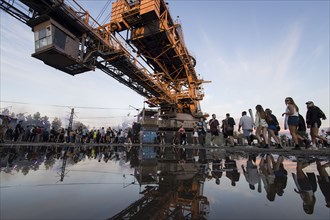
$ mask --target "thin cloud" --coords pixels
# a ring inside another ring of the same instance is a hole
[[[276,73],[277,77],[282,77],[280,78],[291,76],[288,72],[295,57],[297,50],[299,47],[301,41],[302,29],[301,25],[296,23],[289,27],[290,31],[291,30],[288,34],[287,38],[282,41],[283,42],[278,51],[278,62],[276,62]]]

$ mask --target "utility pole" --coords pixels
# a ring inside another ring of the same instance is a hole
[[[73,120],[74,112],[74,108],[72,108],[71,111],[70,117],[69,121],[68,132],[72,131]]]

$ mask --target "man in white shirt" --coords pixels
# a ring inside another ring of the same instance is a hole
[[[245,111],[242,112],[242,117],[240,118],[238,131],[239,133],[241,128],[242,128],[244,137],[246,138],[249,146],[250,146],[253,140],[251,140],[250,135],[253,130],[253,121],[251,117],[247,116],[247,112]]]

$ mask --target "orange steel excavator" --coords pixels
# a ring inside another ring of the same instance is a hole
[[[113,2],[110,22],[102,25],[74,0],[67,1],[61,0],[0,0],[0,8],[6,12],[32,28],[35,42],[35,52],[32,56],[55,68],[72,75],[78,74],[98,68],[121,83],[145,97],[150,107],[158,107],[158,115],[162,120],[161,127],[178,127],[177,121],[186,121],[191,122],[205,116],[201,111],[200,102],[204,96],[202,85],[205,81],[197,76],[195,69],[196,61],[190,54],[185,44],[181,25],[172,19],[167,4],[164,0],[118,0]]]

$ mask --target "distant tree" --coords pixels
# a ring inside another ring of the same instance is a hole
[[[35,125],[40,126],[42,125],[41,120],[41,114],[38,112],[36,112],[33,116],[33,121]]]
[[[0,113],[3,115],[10,116],[10,110],[8,108],[4,108],[2,112]]]
[[[78,127],[86,128],[88,127],[81,122],[79,121],[74,121],[73,124],[73,128],[72,129],[74,130],[80,128]]]
[[[11,118],[16,118],[16,115],[13,111],[10,115]]]
[[[19,113],[15,116],[19,119],[17,120],[21,120],[25,121],[25,117],[26,119],[25,114],[26,113]]]
[[[51,123],[52,128],[54,128],[56,130],[60,129],[62,125],[62,122],[60,118],[55,117],[53,121]]]
[[[26,115],[26,124],[29,125],[34,125],[34,121],[30,113],[27,117]]]
[[[18,113],[16,116],[19,121],[22,121],[22,125],[24,129],[28,124],[26,120],[26,118],[25,113]]]
[[[49,119],[46,115],[42,117],[41,118],[41,122],[43,127],[47,129],[50,129],[51,123],[50,125]]]

